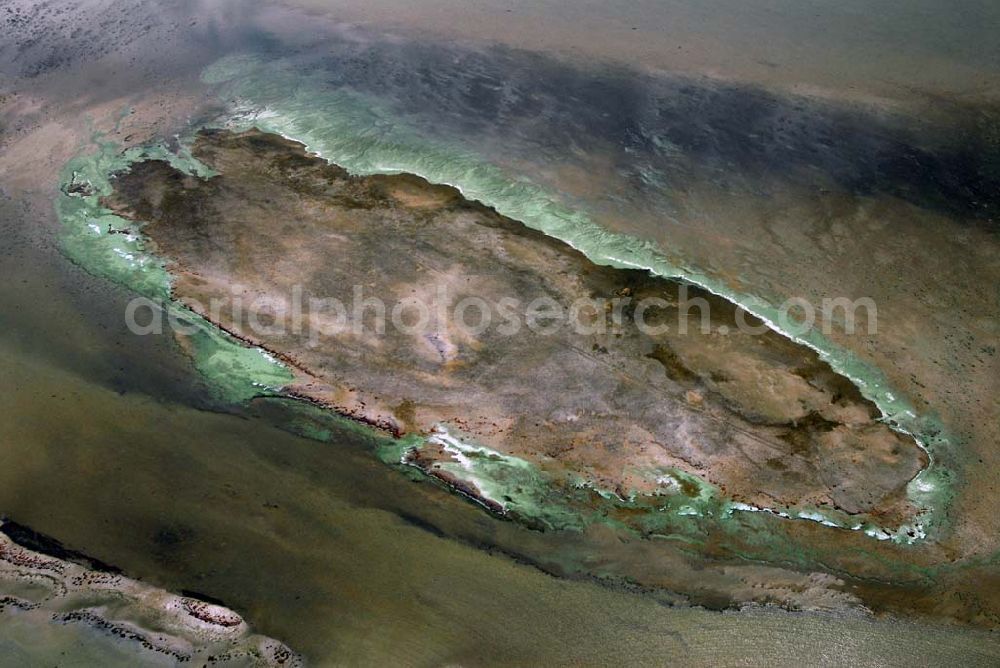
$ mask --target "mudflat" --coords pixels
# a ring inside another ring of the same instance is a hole
[[[762,506],[828,508],[898,526],[915,512],[905,497],[905,486],[927,463],[926,455],[912,439],[881,423],[877,408],[808,348],[768,329],[727,301],[699,289],[644,272],[597,265],[571,247],[462,196],[458,190],[406,174],[357,177],[306,152],[301,144],[259,131],[202,130],[192,154],[219,174],[208,179],[186,175],[162,161],[141,161],[114,179],[115,192],[104,204],[137,223],[173,275],[173,296],[226,330],[275,354],[297,370],[289,392],[398,435],[446,429],[466,441],[530,461],[548,472],[621,495],[660,493],[673,483],[671,470],[699,476],[737,501]],[[413,454],[411,462],[502,512],[505,501],[439,467],[455,453],[433,445]],[[543,301],[568,317],[563,322],[540,317],[526,327],[513,316]],[[403,326],[386,326],[373,299],[396,311]],[[433,306],[422,324],[417,304]],[[492,326],[482,326],[495,305]]]

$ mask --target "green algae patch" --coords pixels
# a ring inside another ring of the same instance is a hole
[[[67,257],[90,273],[109,279],[151,299],[165,300],[169,295],[169,277],[161,261],[147,251],[140,235],[131,222],[115,215],[100,205],[100,199],[112,193],[111,174],[128,168],[135,158],[122,151],[113,143],[95,138],[96,152],[72,159],[62,170],[60,192],[56,201],[56,213],[62,225],[62,250]]]
[[[290,369],[264,349],[247,345],[224,332],[195,313],[174,305],[167,306],[176,311],[178,319],[184,319],[187,333],[181,335],[190,346],[195,367],[211,384],[219,397],[234,403],[241,403],[258,396],[280,394],[283,387],[291,383],[295,377]]]
[[[194,158],[185,145],[175,152],[162,145],[134,147],[122,150],[116,143],[94,136],[92,152],[74,158],[64,167],[55,209],[62,226],[62,252],[73,262],[89,273],[108,279],[139,294],[132,314],[142,333],[175,333],[190,355],[195,367],[218,398],[224,401],[239,403],[261,394],[277,393],[294,378],[289,369],[262,349],[245,344],[170,298],[170,277],[163,261],[148,250],[139,225],[113,214],[101,204],[101,199],[112,193],[112,179],[138,161],[164,160],[183,173],[202,178],[214,177],[214,172]]]
[[[299,436],[322,443],[335,443],[347,440],[363,445],[382,463],[392,466],[412,479],[422,481],[428,479],[423,473],[405,464],[406,453],[424,444],[427,439],[418,433],[395,438],[366,424],[350,419],[322,406],[283,394],[259,396],[249,404],[252,412],[263,417],[284,430]]]
[[[63,227],[62,251],[74,262],[89,272],[111,280],[151,299],[165,300],[169,298],[170,278],[161,259],[148,252],[140,231],[134,223],[115,215],[101,205],[101,199],[111,194],[114,175],[129,169],[133,163],[148,160],[164,160],[183,173],[203,178],[211,177],[215,172],[192,157],[186,147],[174,153],[161,144],[122,149],[115,143],[96,135],[93,139],[93,151],[70,160],[62,171],[60,193],[56,201],[56,213]]]
[[[502,453],[481,445],[469,442],[440,426],[424,443],[404,454],[402,462],[408,464],[419,461],[420,447],[437,446],[444,455],[425,465],[415,463],[425,472],[471,493],[474,499],[498,513],[510,516],[529,526],[550,530],[582,530],[587,523],[583,509],[576,506],[574,496],[561,489],[554,479],[533,463],[522,458]]]
[[[553,479],[533,464],[523,459],[503,454],[481,446],[465,443],[443,429],[429,436],[414,433],[396,439],[367,425],[345,418],[326,408],[303,401],[279,397],[267,398],[270,407],[260,410],[276,418],[281,428],[300,436],[324,443],[334,443],[347,439],[363,443],[379,460],[412,480],[424,482],[433,480],[454,489],[454,483],[466,483],[470,499],[500,514],[539,530],[566,530],[579,531],[599,517],[585,518],[594,513],[582,504],[591,495],[567,493],[559,487]],[[431,474],[415,463],[415,458],[424,448],[443,445],[453,457],[439,463],[438,471],[449,474],[447,479]],[[279,405],[280,415],[274,413]]]

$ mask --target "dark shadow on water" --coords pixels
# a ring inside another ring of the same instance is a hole
[[[408,42],[363,46],[346,42],[328,45],[333,54],[320,59],[304,58],[322,71],[331,87],[348,87],[378,96],[431,133],[466,135],[473,146],[484,137],[501,137],[564,156],[610,146],[617,168],[641,194],[656,194],[665,180],[681,186],[687,178],[708,178],[730,183],[766,176],[809,187],[824,187],[831,183],[855,195],[888,194],[929,210],[992,221],[1000,212],[1000,109],[952,107],[951,123],[936,126],[869,108],[771,92],[756,86],[638,71],[627,67],[573,63],[550,56],[502,47],[477,49]]]

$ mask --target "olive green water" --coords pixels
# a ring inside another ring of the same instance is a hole
[[[736,663],[747,657],[760,664],[788,664],[793,656],[819,663],[898,664],[959,656],[969,663],[987,664],[1000,658],[1000,643],[988,634],[853,617],[833,617],[760,611],[728,614],[664,606],[655,598],[583,581],[560,580],[505,557],[425,530],[397,514],[515,542],[521,529],[433,486],[413,483],[374,459],[361,442],[346,436],[329,444],[294,437],[258,418],[201,411],[184,404],[205,396],[181,374],[191,372],[188,360],[163,339],[126,339],[115,319],[128,295],[26,247],[23,234],[5,234],[4,269],[17,271],[29,262],[36,271],[5,276],[0,293],[4,321],[0,341],[5,392],[0,418],[3,457],[0,469],[0,503],[7,514],[153,584],[208,593],[240,611],[259,631],[279,637],[318,664],[397,661],[409,664],[633,661],[659,665],[678,655],[695,665]],[[25,640],[15,623],[0,634]],[[126,379],[142,376],[146,385],[137,387]]]
[[[170,337],[133,337],[126,332],[122,316],[131,293],[73,267],[62,254],[50,206],[57,197],[55,170],[35,184],[31,211],[0,199],[0,379],[5,389],[0,419],[0,512],[124,570],[127,574],[176,591],[193,590],[218,598],[244,615],[257,631],[279,638],[317,664],[582,663],[829,665],[921,665],[951,662],[993,666],[1000,662],[1000,639],[988,633],[857,616],[798,614],[756,610],[726,614],[664,605],[674,597],[588,581],[555,578],[488,547],[495,545],[532,555],[553,573],[563,570],[563,562],[587,557],[570,538],[530,533],[432,485],[414,483],[372,457],[370,439],[353,431],[329,433],[325,444],[275,428],[283,419],[275,407],[238,408],[219,400],[196,370],[211,359],[189,359]],[[109,648],[89,634],[77,637],[13,622],[0,624],[0,665],[91,665],[110,662]],[[595,534],[586,538],[611,553],[624,553],[617,536]],[[417,159],[435,155],[425,151],[406,162],[375,167],[426,171]],[[534,202],[534,191],[521,189],[509,201]],[[93,69],[102,75],[120,64],[104,62]],[[80,137],[80,152],[91,151],[90,137]],[[283,101],[310,104],[321,101],[300,96]],[[248,378],[236,367],[236,381]]]

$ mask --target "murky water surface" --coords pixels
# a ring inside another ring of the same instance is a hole
[[[388,3],[296,7],[98,2],[59,7],[0,1],[0,383],[0,513],[156,586],[207,595],[239,611],[257,631],[281,639],[315,664],[397,662],[407,664],[656,663],[683,656],[694,664],[904,664],[945,662],[995,665],[1000,649],[987,587],[941,585],[929,607],[981,628],[844,613],[725,612],[685,607],[676,591],[624,585],[618,575],[663,582],[692,558],[648,541],[598,530],[582,534],[541,534],[500,519],[435,485],[414,481],[376,459],[374,436],[337,426],[317,440],[294,435],[296,414],[279,401],[227,402],[172,338],[129,335],[122,316],[131,291],[74,263],[54,210],[66,162],[112,145],[164,141],[221,118],[283,132],[360,172],[411,170],[457,186],[500,210],[610,259],[672,271],[764,308],[790,296],[874,296],[883,328],[876,338],[834,332],[820,342],[903,422],[931,439],[944,434],[936,454],[951,518],[938,543],[913,557],[924,574],[954,559],[995,583],[998,522],[983,491],[996,480],[997,392],[1000,142],[997,120],[998,52],[986,27],[1000,20],[990,3],[899,3],[879,8],[760,1],[708,8],[699,3],[541,3],[404,6]],[[7,614],[0,616],[0,664],[93,665],[99,655],[130,660],[130,651],[84,629],[45,628]],[[915,553],[857,543],[884,563]],[[788,539],[826,547],[822,533]]]

